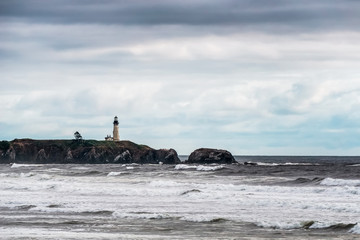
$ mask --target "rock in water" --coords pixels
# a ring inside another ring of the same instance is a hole
[[[173,149],[161,149],[156,151],[156,158],[158,161],[158,163],[163,162],[161,163],[171,164],[175,164],[180,163],[177,152]]]
[[[204,148],[200,148],[191,153],[186,163],[190,163],[209,164],[214,163],[223,164],[227,164],[236,163],[236,161],[230,152],[225,150],[214,149]]]

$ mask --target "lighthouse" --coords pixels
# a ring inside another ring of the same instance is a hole
[[[119,135],[119,131],[118,126],[119,125],[118,118],[116,115],[114,118],[113,126],[114,124],[113,129],[113,141],[120,141]]]

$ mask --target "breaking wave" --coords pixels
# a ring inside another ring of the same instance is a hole
[[[113,215],[114,211],[102,210],[98,210],[100,211],[87,211],[81,212],[82,214],[97,215]]]
[[[170,216],[166,214],[159,213],[141,212],[127,212],[129,213],[116,211],[112,213],[112,216],[118,218],[122,218],[141,219],[166,219],[170,218]]]
[[[28,210],[36,207],[36,205],[19,205],[21,206],[16,206],[15,209],[20,210]]]
[[[78,172],[74,172],[73,175],[76,176],[86,176],[99,175],[103,175],[104,173],[100,171],[94,170],[90,171]]]
[[[124,173],[120,172],[111,172],[106,175],[108,176],[118,176]]]
[[[347,165],[347,166],[352,167],[360,167],[360,164],[355,164],[351,165]]]
[[[201,165],[197,167],[196,170],[199,171],[214,171],[219,170],[224,168],[225,167],[221,165],[219,166],[205,166]]]
[[[354,227],[357,224],[351,223],[329,223],[319,222],[315,222],[308,227],[311,229],[323,229],[340,230],[348,230]]]
[[[212,223],[216,223],[228,221],[230,220],[224,218],[211,216],[201,215],[197,215],[191,216],[193,215],[188,215],[186,216],[180,217],[179,219],[184,221],[191,222],[195,222]]]
[[[44,174],[40,174],[32,172],[28,172],[26,173],[20,172],[22,173],[2,173],[1,172],[0,177],[9,178],[31,178],[33,177],[37,179],[38,180],[48,180],[54,177],[52,176],[54,175]]]
[[[360,186],[360,180],[356,180],[342,179],[326,178],[320,182],[321,185],[332,186]]]
[[[299,178],[298,178],[293,181],[291,181],[291,183],[298,184],[318,184],[325,179],[323,178],[316,177],[312,179],[306,178],[301,178],[303,177]]]
[[[336,231],[348,231],[352,233],[360,234],[360,227],[358,223],[331,223],[312,221],[305,221],[301,222],[294,222],[296,223],[290,222],[260,222],[256,223],[257,226],[266,228],[281,229],[287,230],[296,229],[326,229]]]
[[[359,234],[360,234],[360,223],[357,223],[354,227],[349,230],[350,233]]]
[[[214,171],[219,170],[224,168],[224,166],[222,165],[211,166],[197,165],[199,166],[193,165],[179,164],[175,166],[175,170],[181,170],[194,169],[198,171]]]
[[[179,164],[175,166],[175,170],[182,170],[191,169],[195,169],[198,167],[196,166],[189,165],[183,164]]]
[[[176,219],[182,221],[190,222],[209,223],[218,223],[228,221],[230,220],[224,218],[212,216],[204,215],[189,215],[181,216],[177,214],[154,213],[150,212],[124,212],[116,211],[111,215],[114,217],[119,218],[140,219],[148,219],[152,220],[167,219]]]
[[[13,163],[12,165],[11,163],[11,168],[15,168],[26,167],[41,167],[45,165],[41,164],[21,164]]]
[[[256,226],[265,228],[282,229],[288,230],[291,229],[297,229],[302,228],[302,223],[298,222],[297,223],[287,222],[259,222],[254,224],[256,225]]]

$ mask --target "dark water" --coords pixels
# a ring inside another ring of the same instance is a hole
[[[316,164],[314,163],[323,164],[339,164],[348,165],[360,163],[360,156],[235,156],[235,159],[239,162],[243,163],[248,161],[268,163],[277,163],[281,164],[288,163],[309,163]],[[185,157],[187,156],[182,156]]]
[[[93,165],[28,165],[24,164],[0,165],[0,239],[360,239],[360,157],[288,157],[236,156],[240,164],[226,165]]]

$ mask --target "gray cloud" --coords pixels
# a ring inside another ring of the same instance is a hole
[[[0,4],[0,129],[1,137],[8,139],[19,137],[48,138],[69,138],[77,129],[87,138],[100,139],[111,132],[112,116],[119,115],[121,123],[121,137],[156,147],[172,147],[185,154],[198,147],[222,147],[237,153],[260,154],[307,154],[332,153],[334,148],[341,155],[351,147],[354,153],[358,150],[355,136],[360,122],[360,105],[358,100],[360,86],[358,66],[360,58],[359,1],[271,1],[267,0],[249,1],[217,1],[213,0],[165,1],[76,1],[2,0]],[[337,143],[341,137],[345,146]]]
[[[257,1],[245,0],[241,1],[235,0],[217,1],[213,0],[183,1],[168,1],[164,0],[150,1],[143,0],[137,1],[124,0],[120,1],[97,1],[91,0],[87,1],[61,0],[52,1],[30,0],[26,1],[16,0],[6,0],[0,2],[0,17],[5,18],[14,18],[19,20],[49,23],[67,24],[80,23],[136,25],[190,25],[211,26],[215,25],[226,26],[236,26],[240,28],[260,30],[268,29],[274,31],[287,30],[285,31],[320,29],[358,29],[360,20],[360,1],[339,1],[333,0],[313,1],[309,0],[301,1],[286,1],[282,0],[272,1],[263,0]]]

